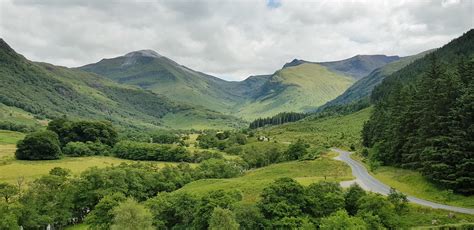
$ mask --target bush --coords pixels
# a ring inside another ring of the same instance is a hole
[[[57,119],[50,122],[47,129],[54,132],[58,134],[60,138],[61,145],[64,146],[69,142],[85,142],[89,141],[94,142],[99,142],[107,145],[112,146],[117,142],[118,135],[115,129],[110,122],[104,121],[80,121],[76,122],[61,118],[62,119]]]
[[[86,143],[80,142],[70,142],[66,144],[66,145],[63,149],[63,153],[66,155],[75,157],[82,156],[88,156],[92,155],[92,151],[89,148]]]
[[[221,159],[211,159],[204,161],[199,165],[197,169],[198,173],[198,178],[230,178],[238,176],[242,174],[244,170],[243,164],[237,161],[233,161]]]
[[[115,145],[112,151],[117,157],[126,159],[139,160],[145,160],[168,161],[184,161],[188,162],[192,160],[189,152],[183,147],[174,145],[160,144],[138,142],[128,141],[121,141]]]
[[[194,152],[194,154],[192,156],[192,162],[197,163],[199,163],[206,160],[213,159],[222,159],[224,158],[222,154],[217,152],[203,151],[199,151],[201,152]]]
[[[70,142],[66,144],[66,145],[63,149],[63,153],[66,155],[76,157],[82,156],[103,155],[109,155],[110,151],[110,147],[107,145],[97,142]]]
[[[60,157],[62,153],[60,147],[58,136],[57,134],[51,131],[45,130],[47,131],[40,131],[29,134],[22,140],[17,143],[17,149],[15,155],[17,159],[26,160],[48,160],[61,158]]]

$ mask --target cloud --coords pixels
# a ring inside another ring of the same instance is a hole
[[[15,49],[30,59],[68,66],[79,66],[142,49],[152,49],[163,55],[191,68],[227,79],[238,80],[254,74],[272,73],[285,63],[295,58],[316,61],[338,60],[360,54],[410,55],[440,46],[474,27],[474,2],[469,0],[409,1],[367,1],[361,0],[345,1],[323,0],[314,2],[293,0],[231,1],[203,0],[128,1],[122,0],[83,1],[43,0],[2,0],[0,4],[0,35]]]

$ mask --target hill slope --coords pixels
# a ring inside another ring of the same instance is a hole
[[[186,117],[194,122],[188,127],[172,127],[176,128],[193,128],[193,125],[200,126],[208,123],[212,127],[233,127],[239,124],[238,119],[205,109],[174,102],[163,96],[131,86],[120,85],[101,76],[74,69],[56,66],[44,63],[36,63],[29,61],[9,47],[4,41],[0,39],[0,103],[18,108],[39,116],[51,118],[65,115],[75,118],[106,119],[123,126],[148,127],[169,127],[170,120],[161,118],[173,116]]]
[[[192,70],[173,61],[150,50],[142,50],[129,53],[125,55],[109,59],[104,59],[96,63],[88,65],[78,68],[82,70],[99,74],[107,77],[117,82],[131,85],[135,85],[148,90],[165,95],[170,98],[177,101],[195,105],[203,106],[210,109],[223,112],[228,112],[237,102],[241,100],[242,95],[225,89],[232,89],[231,83],[215,77]]]
[[[332,100],[317,109],[321,110],[327,107],[338,105],[342,105],[357,101],[362,99],[368,97],[374,88],[382,82],[385,77],[401,69],[416,60],[423,57],[428,53],[432,51],[430,50],[415,55],[404,57],[383,66],[374,70],[366,76],[360,79],[352,85],[342,94],[333,100]]]
[[[165,95],[174,100],[204,107],[228,114],[235,114],[248,120],[263,116],[267,116],[286,111],[304,111],[313,109],[336,97],[351,85],[354,80],[380,66],[398,59],[395,55],[391,57],[381,55],[360,55],[341,61],[321,63],[308,62],[296,59],[289,63],[285,64],[284,68],[270,75],[252,76],[243,81],[237,82],[230,82],[192,70],[150,50],[142,50],[129,53],[125,55],[109,59],[104,59],[96,63],[83,66],[78,69],[103,75],[117,82],[134,85]]]
[[[282,112],[301,112],[310,110],[315,108],[334,98],[340,94],[353,83],[353,79],[349,77],[332,72],[322,65],[311,63],[305,63],[295,66],[288,66],[274,73],[265,84],[263,84],[258,93],[251,101],[241,107],[238,112],[242,117],[251,118],[270,116]]]

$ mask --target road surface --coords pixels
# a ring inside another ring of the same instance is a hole
[[[334,159],[342,161],[346,163],[350,166],[352,170],[352,174],[356,177],[355,183],[359,184],[363,189],[385,195],[389,194],[390,187],[384,184],[369,174],[366,168],[360,163],[352,159],[350,156],[351,153],[337,148],[332,148],[332,150],[341,154]],[[428,201],[411,196],[406,196],[410,202],[437,209],[442,209],[451,211],[456,212],[470,214],[474,214],[474,209],[464,208],[445,205]]]

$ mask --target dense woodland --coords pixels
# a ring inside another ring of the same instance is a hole
[[[363,131],[363,141],[365,146],[372,148],[368,155],[372,160],[379,161],[387,165],[396,165],[419,170],[429,179],[442,186],[460,193],[469,194],[474,194],[474,89],[474,29],[431,54],[396,73],[385,80],[372,94],[372,100],[375,104],[375,109],[370,119],[365,125]]]
[[[285,113],[280,113],[274,116],[265,118],[259,118],[250,123],[249,128],[253,129],[266,126],[269,125],[279,125],[290,122],[294,122],[302,119],[306,117],[308,114],[303,113],[289,112],[283,112]]]

